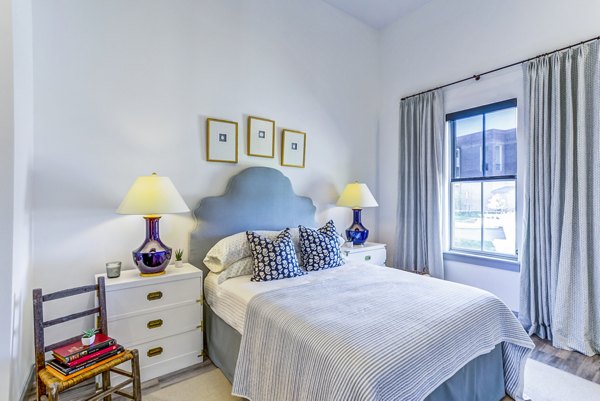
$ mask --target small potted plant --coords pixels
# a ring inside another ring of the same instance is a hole
[[[183,266],[183,260],[182,262],[183,253],[183,249],[177,249],[175,252],[175,267],[180,268]]]
[[[95,334],[99,331],[96,329],[89,329],[83,331],[83,336],[81,337],[81,341],[83,345],[88,346],[94,343],[95,339]]]

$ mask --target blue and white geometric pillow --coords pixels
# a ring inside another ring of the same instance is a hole
[[[313,271],[336,267],[344,264],[340,248],[339,236],[336,231],[334,223],[331,219],[322,227],[317,230],[299,226],[300,234],[300,245],[303,262],[303,268],[307,271]]]
[[[245,232],[252,252],[253,260],[253,275],[250,281],[268,281],[299,276],[306,274],[299,267],[294,245],[289,229],[285,229],[276,238],[272,240],[250,231]]]

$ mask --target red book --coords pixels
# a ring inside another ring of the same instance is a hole
[[[87,355],[98,351],[116,344],[115,340],[101,333],[96,334],[94,343],[88,346],[82,344],[81,340],[78,340],[72,343],[56,349],[52,351],[55,358],[56,358],[66,363],[70,362]]]
[[[70,362],[66,362],[66,364],[70,367],[74,367],[91,360],[97,358],[118,348],[119,344],[116,344],[102,349],[98,351],[91,353],[89,353],[86,355],[76,359]]]

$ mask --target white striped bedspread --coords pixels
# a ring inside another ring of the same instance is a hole
[[[485,291],[458,284],[382,267],[358,265],[341,267],[335,277],[318,282],[272,291],[255,296],[248,305],[244,331],[234,377],[233,394],[254,401],[368,401],[379,400],[414,401],[423,400],[436,388],[471,360],[490,351],[498,344],[502,343],[506,393],[515,399],[522,398],[524,364],[534,345],[512,312],[495,296]]]

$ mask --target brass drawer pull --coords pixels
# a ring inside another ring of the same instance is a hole
[[[163,293],[160,291],[155,291],[157,292],[152,292],[147,294],[147,300],[149,301],[158,300],[162,298],[163,297]]]
[[[370,255],[366,255],[364,259],[367,261],[371,260],[371,256]]]
[[[161,319],[158,319],[150,321],[147,324],[147,328],[150,329],[158,328],[162,326],[163,324],[163,320]]]
[[[154,357],[159,355],[162,354],[163,350],[163,348],[161,347],[155,347],[157,348],[153,348],[147,351],[147,356],[150,357]]]

